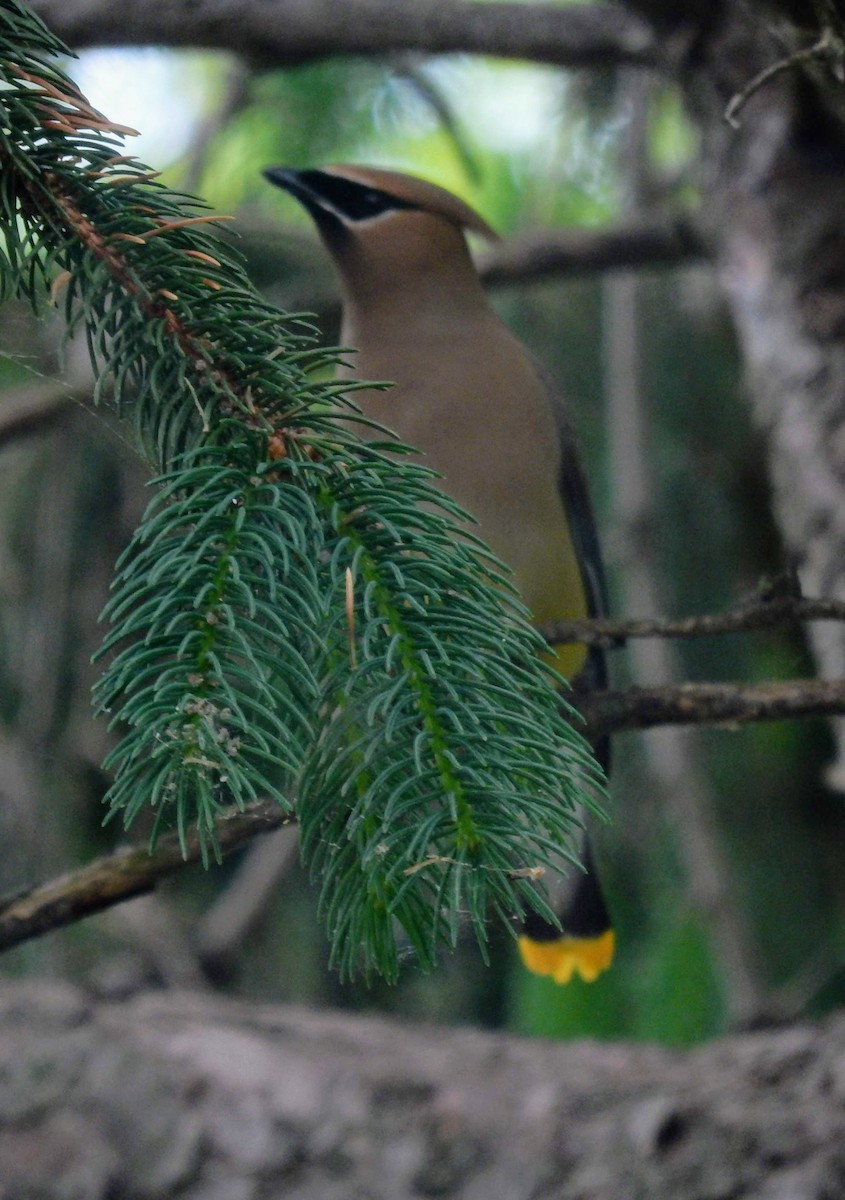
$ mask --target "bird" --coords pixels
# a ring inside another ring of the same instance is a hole
[[[442,489],[478,521],[477,531],[512,572],[519,591],[537,623],[603,614],[606,610],[605,578],[595,520],[572,426],[560,393],[490,305],[469,251],[467,233],[495,242],[499,236],[475,210],[448,190],[412,175],[376,167],[343,164],[312,168],[270,167],[263,176],[300,202],[310,215],[337,272],[342,302],[341,344],[355,349],[354,358],[337,369],[341,378],[393,382],[391,389],[355,389],[354,398],[366,417],[390,428],[440,474]],[[588,841],[581,853],[583,868],[568,896],[555,902],[560,928],[530,910],[525,912],[518,943],[523,963],[531,971],[565,985],[575,976],[592,983],[612,962],[616,939]],[[549,648],[552,662],[568,680],[598,687],[607,681],[603,651],[570,643]],[[607,742],[594,748],[600,761],[607,760]]]

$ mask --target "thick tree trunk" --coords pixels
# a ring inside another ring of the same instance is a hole
[[[259,1007],[189,994],[158,993],[111,1003],[92,1001],[67,985],[5,985],[0,992],[0,1197],[4,1200],[248,1200],[285,1196],[286,1200],[401,1200],[434,1196],[478,1200],[728,1200],[838,1200],[845,1192],[845,1020],[736,1037],[686,1054],[642,1046],[539,1042],[473,1031],[430,1028],[288,1008]]]

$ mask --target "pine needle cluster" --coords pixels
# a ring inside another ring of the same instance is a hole
[[[404,938],[427,967],[468,918],[483,949],[491,909],[509,923],[522,904],[549,913],[536,879],[568,847],[579,808],[596,794],[597,769],[556,690],[560,682],[540,656],[541,646],[502,566],[465,529],[467,517],[439,492],[431,472],[404,457],[404,448],[357,421],[351,401],[317,373],[338,356],[318,348],[308,325],[265,304],[197,201],[171,192],[122,147],[125,131],[94,111],[55,61],[67,51],[18,0],[0,0],[0,262],[3,291],[41,305],[47,293],[65,312],[68,330],[84,330],[97,376],[97,396],[134,425],[140,445],[159,473],[154,500],[120,563],[105,615],[110,624],[96,704],[124,734],[106,765],[116,773],[106,803],[127,825],[148,805],[156,812],[156,829],[197,825],[208,852],[215,849],[215,818],[222,808],[269,796],[297,816],[305,862],[318,881],[335,964],[346,974],[374,969],[394,979]]]

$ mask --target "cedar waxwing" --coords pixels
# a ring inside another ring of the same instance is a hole
[[[426,181],[387,170],[344,165],[318,169],[269,168],[265,178],[292,194],[310,213],[338,271],[343,300],[342,345],[357,348],[353,366],[341,369],[343,375],[395,384],[389,391],[355,390],[354,399],[367,416],[394,430],[404,442],[419,449],[443,478],[443,488],[479,521],[479,534],[512,570],[522,596],[538,622],[595,615],[605,611],[603,571],[593,514],[573,434],[561,400],[529,355],[490,307],[469,254],[465,230],[493,240],[497,236],[482,218],[456,196]],[[564,933],[529,911],[518,943],[524,963],[531,970],[566,984],[575,972],[590,982],[611,964],[615,939],[588,845],[581,874],[565,904],[557,907]],[[553,647],[555,664],[567,678],[601,686],[606,676],[603,653],[576,645]]]

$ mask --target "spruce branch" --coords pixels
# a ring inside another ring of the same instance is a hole
[[[53,60],[63,49],[18,0],[0,0],[0,227],[4,288],[40,305],[48,294],[64,308],[69,329],[84,331],[97,375],[96,398],[133,422],[146,457],[159,469],[158,492],[118,567],[102,653],[108,658],[96,704],[124,734],[107,764],[117,772],[106,802],[127,826],[147,804],[155,810],[154,838],[174,827],[183,855],[221,853],[220,815],[268,797],[300,823],[305,861],[321,881],[321,906],[341,971],[378,970],[393,979],[398,969],[397,926],[403,927],[423,966],[433,965],[439,946],[455,942],[459,918],[468,913],[483,949],[489,911],[509,921],[523,903],[551,915],[533,881],[569,850],[578,807],[600,795],[598,771],[540,654],[542,645],[500,564],[465,530],[470,519],[440,493],[431,472],[409,460],[406,449],[363,424],[341,385],[316,378],[315,370],[335,365],[340,352],[318,350],[310,327],[269,307],[253,290],[236,255],[216,238],[217,217],[162,186],[148,168],[123,152],[124,130],[95,111]]]

